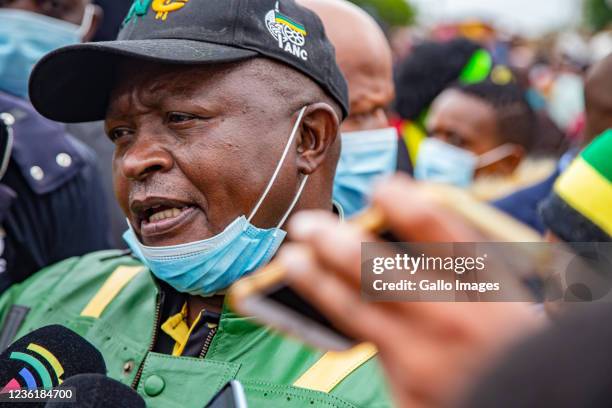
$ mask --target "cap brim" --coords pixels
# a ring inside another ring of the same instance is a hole
[[[233,62],[255,57],[258,53],[251,50],[204,42],[179,39],[158,39],[154,40],[137,40],[90,43],[68,46],[57,50],[45,56],[35,67],[30,77],[29,92],[32,104],[42,115],[52,120],[69,123],[94,121],[104,119],[115,78],[115,69],[122,58],[130,57],[142,60],[182,65],[207,64]]]

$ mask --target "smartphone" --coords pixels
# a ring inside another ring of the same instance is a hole
[[[248,408],[246,397],[242,384],[238,381],[232,380],[223,387],[204,408]]]
[[[254,317],[261,322],[304,341],[316,347],[326,350],[346,350],[357,344],[355,340],[335,327],[316,307],[286,284],[284,278],[285,272],[284,268],[273,261],[261,271],[242,279],[234,284],[229,290],[228,297],[231,307],[241,314]]]
[[[227,293],[231,308],[242,314],[254,317],[261,322],[297,338],[316,347],[326,350],[346,350],[359,343],[349,335],[333,325],[316,307],[286,284],[284,267],[273,261],[259,271],[236,282]],[[428,185],[424,187],[436,203],[459,214],[471,225],[493,241],[510,242],[536,242],[541,241],[540,235],[495,209],[470,197],[468,193],[449,187],[438,185]],[[347,221],[365,231],[374,234],[382,241],[399,242],[388,228],[383,212],[374,206]]]

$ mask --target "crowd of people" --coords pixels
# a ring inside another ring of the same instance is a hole
[[[368,302],[361,296],[362,243],[381,239],[350,221],[375,207],[397,241],[425,243],[497,242],[487,231],[518,225],[544,243],[607,243],[612,238],[612,43],[568,34],[540,42],[509,36],[486,24],[393,31],[347,0],[136,0],[131,4],[74,0],[0,0],[0,172],[0,350],[41,326],[60,323],[90,341],[105,358],[108,376],[135,389],[150,407],[201,407],[230,379],[241,381],[250,407],[477,407],[608,406],[612,402],[607,345],[612,308],[605,302],[566,303],[554,308],[535,295],[533,302]],[[233,283],[262,269],[272,260],[286,270],[287,283],[345,333],[376,348],[343,353],[319,350],[238,313],[229,306],[225,295]],[[429,186],[441,184],[462,192],[494,214],[486,230],[430,194]],[[571,298],[593,301],[588,289]]]

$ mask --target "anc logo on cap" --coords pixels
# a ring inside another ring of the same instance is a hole
[[[308,52],[302,48],[305,44],[307,32],[303,25],[293,20],[279,11],[279,3],[276,1],[275,9],[268,12],[265,17],[265,22],[268,29],[271,34],[277,41],[280,48],[289,53],[305,61],[308,59]]]
[[[167,18],[169,13],[179,10],[184,7],[189,0],[134,0],[134,1],[123,23],[124,24],[128,23],[132,18],[146,15],[150,6],[156,13],[156,19],[160,19],[164,22]]]

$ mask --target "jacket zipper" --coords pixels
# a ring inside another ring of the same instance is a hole
[[[143,360],[140,365],[137,372],[131,387],[136,391],[141,376],[143,371],[146,358],[147,354],[152,351],[156,343],[158,334],[158,330],[160,323],[160,318],[161,300],[162,296],[158,294],[156,308],[154,318],[154,325],[152,338],[148,349]]]
[[[216,333],[217,329],[218,326],[217,326],[210,329],[208,334],[205,340],[204,345],[201,352],[199,356],[199,358],[204,358],[207,353],[210,346],[213,338]]]

